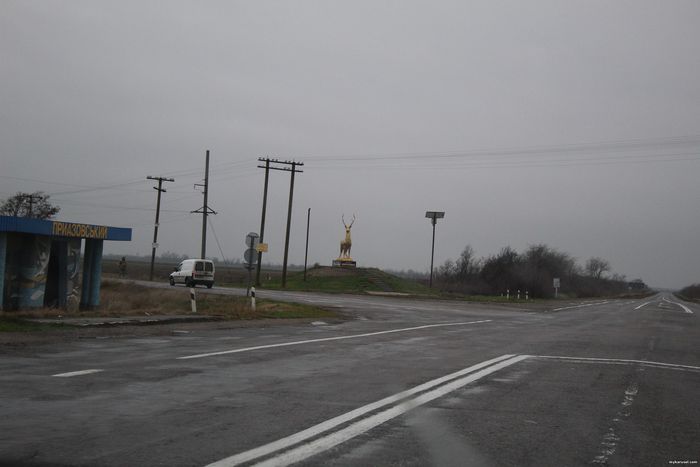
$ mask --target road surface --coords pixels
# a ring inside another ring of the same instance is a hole
[[[95,339],[0,350],[0,465],[171,466],[283,465],[344,466],[425,466],[696,465],[700,458],[700,405],[697,398],[700,387],[700,307],[663,294],[641,300],[598,300],[570,302],[558,307],[531,305],[521,309],[455,302],[261,291],[258,296],[304,301],[338,309],[351,318],[341,323],[317,323],[288,326],[173,332],[172,336]]]

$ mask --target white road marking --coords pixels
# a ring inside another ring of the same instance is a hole
[[[694,314],[693,311],[684,305],[680,303],[671,301],[665,298],[664,296],[663,300],[671,304],[676,305],[682,308],[686,313],[690,314]]]
[[[634,308],[634,310],[636,310],[640,309],[645,306],[653,302],[651,301],[647,302],[646,302]]]
[[[63,373],[51,375],[54,377],[69,377],[78,376],[96,373],[104,371],[103,369],[89,369],[85,370]]]
[[[559,311],[563,310],[570,309],[600,305],[605,304],[610,302],[608,301],[603,301],[599,302],[597,301],[595,302],[590,302],[578,305],[563,307],[555,309],[551,311]]]
[[[598,358],[582,357],[550,356],[538,355],[533,355],[532,358],[563,360],[571,361],[581,363],[592,363],[615,364],[630,364],[647,366],[652,367],[696,372],[700,372],[700,366],[683,365],[649,361],[642,360],[620,359]]]
[[[493,320],[482,320],[478,321],[436,324],[374,332],[334,337],[322,338],[265,345],[215,352],[178,357],[176,359],[191,359],[238,353],[264,349],[298,345],[320,342],[349,339],[379,335],[417,330],[430,328],[465,325],[476,324],[491,322]]]
[[[616,415],[612,421],[614,425],[609,427],[608,431],[604,436],[601,442],[601,448],[600,453],[590,462],[596,464],[608,465],[609,457],[615,454],[618,445],[621,439],[616,433],[615,427],[631,415],[631,407],[638,392],[638,385],[635,381],[629,385],[625,391],[624,398],[621,404],[623,408]]]
[[[210,464],[206,467],[219,467],[239,465],[282,450],[310,439],[379,408],[397,402],[404,401],[395,406],[354,423],[338,431],[297,447],[258,464],[264,466],[288,465],[302,460],[331,448],[394,418],[412,409],[445,395],[487,375],[528,358],[527,355],[516,356],[510,355],[503,355],[423,384],[344,414],[282,439]],[[404,400],[410,396],[425,391],[444,383],[448,383],[409,400]]]

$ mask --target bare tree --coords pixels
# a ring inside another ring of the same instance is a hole
[[[601,258],[597,257],[591,257],[587,262],[585,268],[587,275],[597,279],[601,279],[604,273],[610,271],[610,267],[609,262]]]
[[[479,273],[480,267],[480,262],[475,256],[473,248],[469,245],[466,245],[456,262],[456,272],[459,278],[463,280]]]
[[[0,215],[19,217],[27,217],[39,219],[49,219],[55,215],[60,211],[60,207],[52,205],[48,200],[50,196],[40,191],[32,193],[19,192],[4,201],[0,206]]]

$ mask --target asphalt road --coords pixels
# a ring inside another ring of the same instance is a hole
[[[170,336],[93,339],[0,351],[0,465],[39,466],[53,465],[128,466],[283,465],[354,466],[445,466],[696,465],[700,459],[700,346],[699,307],[662,294],[642,300],[599,300],[568,303],[551,310],[532,305],[522,309],[462,303],[378,297],[262,292],[258,296],[293,299],[337,308],[351,318],[344,322],[194,331]]]

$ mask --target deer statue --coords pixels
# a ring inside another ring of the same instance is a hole
[[[351,229],[354,222],[356,218],[354,213],[353,218],[349,226],[344,222],[344,214],[342,217],[342,221],[344,225],[346,234],[344,240],[341,241],[340,246],[340,259],[351,259],[350,254],[352,245],[351,234]]]

